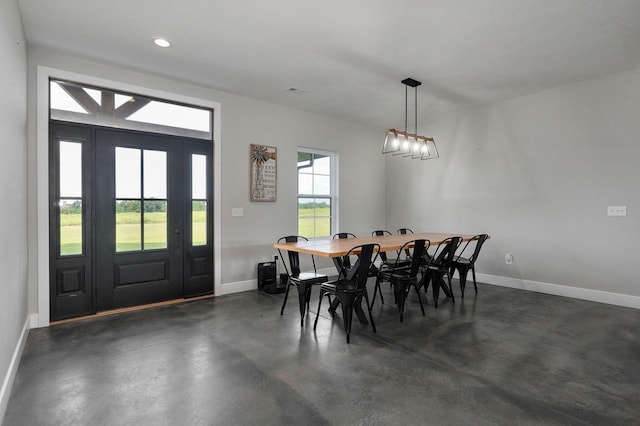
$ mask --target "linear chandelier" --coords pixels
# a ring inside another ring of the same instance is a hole
[[[439,154],[434,139],[429,137],[418,135],[417,130],[417,88],[422,83],[409,77],[401,81],[405,86],[405,130],[387,129],[382,152],[384,154],[390,153],[395,156],[396,155],[409,158],[425,160],[439,158]],[[414,87],[415,113],[415,133],[408,133],[407,129],[408,119],[407,121],[408,112],[407,101],[408,87]]]

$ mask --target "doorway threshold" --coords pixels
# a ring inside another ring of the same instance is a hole
[[[183,298],[149,304],[116,309],[98,312],[95,314],[87,315],[50,322],[50,326],[53,326],[67,323],[80,321],[123,313],[132,312],[153,308],[200,300],[214,298],[214,294],[207,295],[189,298]]]

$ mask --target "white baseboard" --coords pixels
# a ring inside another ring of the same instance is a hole
[[[218,296],[257,289],[257,279],[252,279],[254,280],[240,281],[241,282],[224,283],[219,286],[216,286],[215,291],[215,295]]]
[[[554,295],[568,297],[590,301],[640,309],[640,297],[622,294],[555,284],[491,275],[478,273],[476,276],[478,282],[494,285],[537,292]]]
[[[30,315],[26,320],[15,348],[9,367],[7,371],[0,390],[0,424],[4,417],[8,403],[15,377],[27,338],[30,327],[29,326],[32,320]]]
[[[220,285],[215,287],[215,295],[218,296],[246,291],[255,290],[257,289],[257,278],[252,280],[243,281],[228,283],[224,283]],[[337,271],[333,266],[328,268],[318,269],[317,272],[326,274],[329,276],[333,276],[337,275]]]

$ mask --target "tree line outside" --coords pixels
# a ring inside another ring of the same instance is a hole
[[[123,200],[116,203],[116,212],[115,216],[116,228],[116,251],[120,252],[124,251],[141,250],[143,243],[145,249],[158,249],[167,247],[167,224],[166,201],[144,200],[144,224],[141,224],[141,208],[142,204],[140,200]],[[79,199],[60,206],[60,251],[62,255],[72,255],[82,253],[82,203]],[[206,244],[206,201],[192,201],[192,244],[197,245]],[[142,226],[144,226],[144,243],[142,240]]]

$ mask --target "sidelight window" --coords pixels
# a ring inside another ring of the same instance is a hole
[[[206,174],[207,156],[199,154],[192,154],[192,217],[191,225],[192,227],[192,246],[202,246],[207,244],[207,213],[208,209],[207,196],[207,183]]]
[[[83,226],[82,159],[82,142],[59,141],[59,195],[58,199],[59,249],[60,256],[78,255],[83,254],[83,237],[82,232]]]

